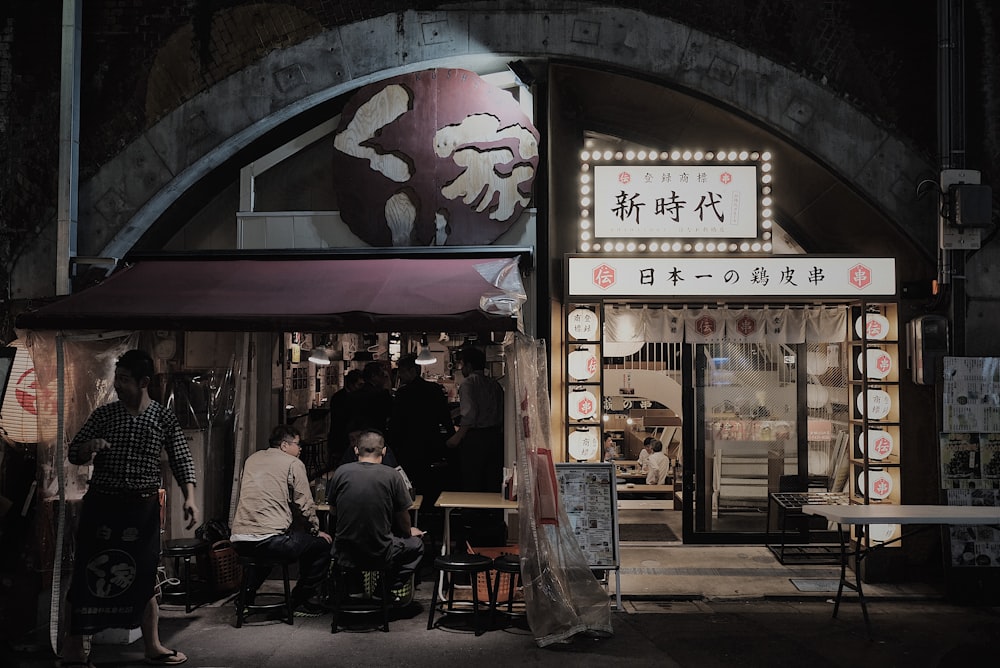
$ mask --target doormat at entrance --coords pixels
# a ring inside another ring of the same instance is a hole
[[[622,542],[668,542],[680,540],[668,525],[662,524],[639,524],[619,523],[619,540]]]
[[[790,581],[799,591],[806,592],[836,592],[840,581],[836,579],[799,579],[791,578]]]

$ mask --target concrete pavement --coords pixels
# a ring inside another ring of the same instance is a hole
[[[188,615],[181,606],[164,605],[161,632],[166,644],[187,653],[191,668],[353,666],[556,665],[572,662],[572,666],[677,666],[707,668],[730,666],[935,666],[1000,657],[1000,609],[951,605],[933,589],[903,585],[866,587],[874,637],[869,639],[856,596],[848,596],[834,620],[829,587],[838,570],[829,566],[782,566],[761,546],[718,547],[625,545],[622,549],[623,606],[613,614],[614,635],[609,638],[578,638],[568,644],[540,649],[526,626],[494,629],[478,637],[458,627],[426,629],[432,575],[426,570],[411,606],[395,613],[388,635],[379,631],[330,633],[330,614],[315,618],[296,618],[293,626],[257,618],[236,630],[233,604],[225,599],[201,606]],[[142,642],[125,645],[96,645],[92,656],[98,666],[125,666],[142,664]],[[55,665],[52,653],[42,646],[22,646],[0,658],[3,668],[35,668]]]

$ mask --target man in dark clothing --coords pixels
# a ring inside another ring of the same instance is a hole
[[[398,461],[413,483],[416,492],[424,495],[425,504],[432,505],[437,495],[429,489],[431,463],[444,458],[444,440],[455,432],[444,388],[440,384],[425,380],[421,375],[421,367],[417,364],[415,355],[409,354],[400,358],[397,366],[400,385],[394,397],[392,414],[389,425],[389,438]]]
[[[373,361],[366,364],[363,371],[363,383],[359,389],[347,395],[347,433],[369,429],[373,429],[385,434],[391,412],[392,396],[389,386],[389,375],[381,362]]]
[[[482,349],[468,348],[462,351],[461,373],[464,379],[459,387],[460,409],[461,414],[459,428],[446,442],[448,447],[460,447],[462,460],[462,478],[464,491],[500,492],[502,488],[503,444],[503,390],[497,381],[484,375],[486,357]]]
[[[373,431],[362,431],[355,439],[358,461],[342,465],[335,472],[329,486],[329,504],[336,509],[336,527],[333,545],[334,560],[345,566],[373,570],[385,567],[391,571],[392,589],[402,588],[419,565],[423,555],[423,532],[411,524],[409,512],[412,500],[398,472],[381,464],[385,446],[382,435]]]
[[[349,416],[348,395],[361,387],[364,381],[361,370],[353,369],[346,374],[343,387],[331,396],[328,406],[330,414],[330,426],[327,442],[328,456],[327,460],[329,469],[332,470],[340,460],[345,451],[350,449],[349,433],[348,428]]]

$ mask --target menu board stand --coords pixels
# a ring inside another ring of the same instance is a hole
[[[614,572],[615,581],[614,592],[616,609],[621,610],[620,559],[618,524],[616,476],[613,463],[556,463],[555,468],[561,498],[574,533],[592,571],[601,573],[603,579],[610,570]]]

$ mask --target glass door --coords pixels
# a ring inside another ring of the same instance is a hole
[[[685,490],[694,491],[690,525],[692,542],[763,542],[767,526],[768,494],[780,488],[786,476],[798,476],[800,472],[799,441],[799,392],[800,378],[799,347],[785,344],[747,343],[724,340],[716,343],[690,345],[691,363],[689,367],[692,406],[691,435],[685,439],[692,451],[684,459],[694,463],[693,470],[685,470]]]

